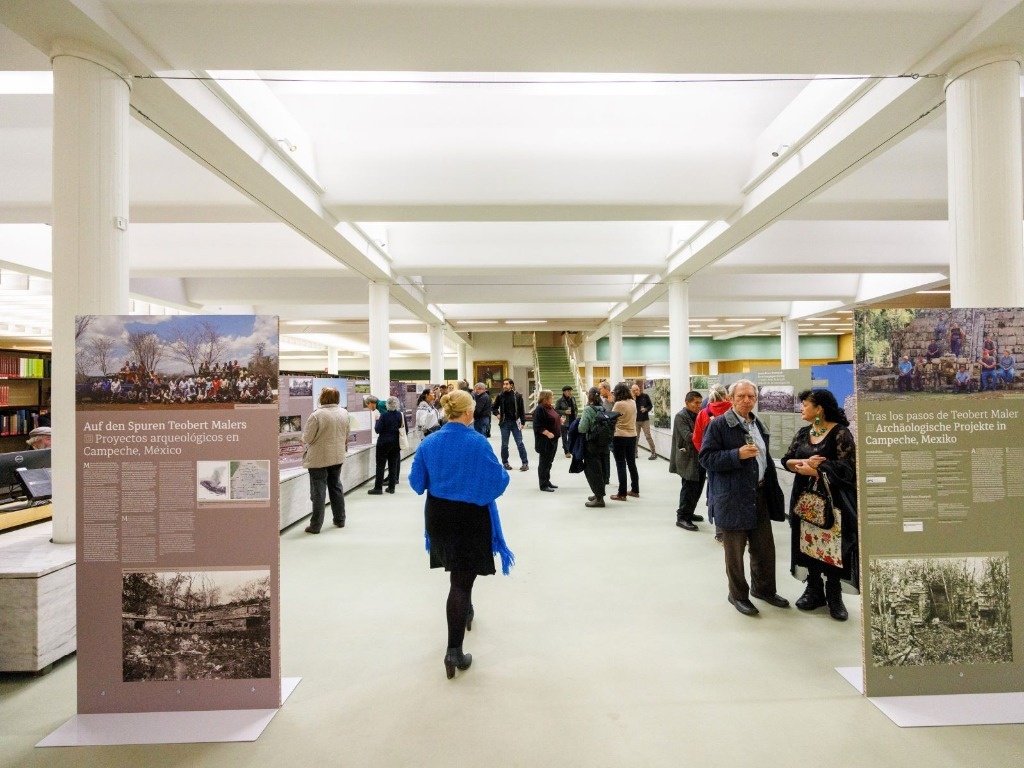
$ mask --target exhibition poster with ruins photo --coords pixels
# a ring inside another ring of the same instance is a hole
[[[707,377],[708,385],[720,384],[727,388],[740,379],[751,380],[758,388],[756,414],[768,430],[770,435],[769,451],[773,457],[778,458],[784,454],[795,434],[804,424],[800,416],[802,404],[798,397],[800,392],[811,389],[812,381],[810,369],[780,369],[712,375]]]
[[[1012,630],[1024,621],[1024,373],[1024,310],[1007,308],[860,310],[855,315],[855,384],[857,393],[859,510],[861,535],[865,693],[870,696],[1024,691],[1024,648]]]
[[[280,422],[278,399],[278,319],[264,316],[92,316],[77,317],[76,372],[78,713],[100,713],[275,708],[281,704],[280,663],[278,449]]]

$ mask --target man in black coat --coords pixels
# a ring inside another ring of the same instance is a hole
[[[491,414],[492,401],[484,383],[480,382],[475,385],[474,392],[475,407],[474,410],[474,429],[478,432],[486,437],[490,438]]]
[[[492,411],[499,419],[499,427],[501,434],[501,458],[503,466],[506,470],[510,470],[509,460],[509,439],[510,435],[514,437],[522,464],[519,471],[528,471],[528,455],[522,436],[521,429],[525,425],[526,413],[523,398],[515,389],[513,380],[507,378],[502,381],[502,392],[497,395],[493,402]]]
[[[708,473],[708,503],[712,517],[722,529],[729,591],[728,600],[743,615],[753,616],[760,612],[748,599],[754,597],[780,608],[787,608],[790,602],[776,592],[775,548],[771,520],[785,520],[785,501],[769,451],[769,432],[753,413],[757,400],[757,388],[750,380],[739,380],[730,387],[729,392],[733,407],[722,416],[711,421],[704,433],[698,460]],[[746,581],[743,554],[749,544],[752,586]]]
[[[572,393],[572,387],[568,385],[562,388],[562,395],[556,402],[554,407],[556,411],[563,419],[562,423],[563,427],[561,434],[563,451],[567,459],[572,457],[568,428],[577,417],[577,405]]]

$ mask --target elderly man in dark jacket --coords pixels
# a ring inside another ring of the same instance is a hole
[[[750,380],[741,380],[734,383],[729,391],[733,406],[727,413],[711,422],[704,434],[699,456],[700,463],[708,472],[709,508],[715,521],[722,529],[729,591],[728,600],[741,614],[753,616],[760,612],[748,599],[753,597],[780,608],[789,607],[789,601],[776,593],[775,546],[770,520],[785,520],[785,501],[768,448],[770,436],[767,429],[752,413],[757,401],[757,388]],[[749,544],[752,586],[746,581],[743,554]]]

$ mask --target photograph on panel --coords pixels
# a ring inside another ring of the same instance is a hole
[[[885,399],[940,394],[964,395],[969,400],[1024,396],[1024,381],[1021,376],[1020,362],[1024,359],[1024,309],[1010,308],[874,309],[856,311],[854,337],[857,393],[869,399]]]
[[[123,682],[269,678],[271,674],[271,581],[269,569],[254,570],[160,571],[124,571],[122,575],[122,678]]]
[[[277,404],[279,358],[277,317],[237,315],[211,316],[112,316],[88,315],[76,317],[76,406],[79,410],[187,408],[228,408],[236,406]]]
[[[1009,561],[1007,552],[980,556],[872,557],[869,570],[870,588],[871,655],[874,667],[1013,663]]]

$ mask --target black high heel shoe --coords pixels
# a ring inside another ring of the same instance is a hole
[[[443,661],[448,680],[454,678],[456,668],[461,671],[465,671],[471,666],[472,660],[472,655],[463,653],[460,648],[448,648]]]
[[[471,632],[472,628],[472,623],[474,619],[475,612],[472,606],[470,606],[467,616],[466,623],[466,630]]]

